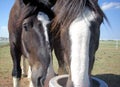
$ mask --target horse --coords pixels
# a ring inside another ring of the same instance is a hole
[[[107,20],[107,18],[103,12],[98,4],[97,0],[57,0],[54,6],[53,11],[55,13],[55,17],[52,21],[50,30],[51,32],[52,37],[51,38],[54,50],[55,50],[55,52],[59,58],[60,65],[62,68],[62,70],[65,69],[68,71],[69,75],[66,85],[66,87],[92,87],[93,83],[91,79],[91,73],[94,63],[95,58],[95,54],[99,46],[100,27],[103,22],[103,18]]]
[[[20,86],[21,70],[20,62],[21,60],[21,55],[23,55],[28,58],[28,61],[31,67],[32,74],[31,75],[32,80],[31,85],[32,83],[34,87],[43,87],[43,86],[47,80],[53,76],[54,76],[54,71],[52,65],[51,57],[52,57],[49,43],[48,34],[48,30],[47,32],[49,22],[53,17],[53,13],[49,7],[48,0],[39,0],[40,1],[37,3],[38,0],[20,0],[16,0],[11,10],[8,23],[9,38],[10,46],[10,52],[12,57],[13,63],[13,68],[12,72],[13,80],[13,87],[18,87]],[[39,3],[39,6],[37,6],[38,3]]]
[[[58,59],[58,66],[59,64],[58,71],[58,75],[59,75],[63,74],[68,73],[66,69],[64,64],[63,55],[60,54],[58,50],[58,49],[61,50],[61,48],[55,44],[59,43],[59,39],[58,42],[56,39],[57,42],[54,41],[53,43],[53,39],[51,37],[53,36],[54,37],[52,33],[50,32],[52,31],[48,31],[50,40],[51,50],[51,51],[56,50],[54,51],[57,61]],[[26,69],[26,64],[24,56],[22,62],[23,62],[22,65],[22,74],[25,78],[27,76]],[[56,0],[49,0],[49,3],[47,2],[49,4],[49,8],[51,8],[51,10],[54,6],[56,2]],[[30,68],[29,66],[28,73],[28,78],[30,78],[31,70],[30,72]],[[38,4],[36,4],[34,5],[39,6],[39,2],[39,0],[35,0],[37,1],[34,3],[38,3]],[[29,2],[30,2],[30,0],[29,0],[24,3]],[[56,49],[57,47],[57,51]],[[50,30],[50,29],[49,28],[49,30]],[[55,48],[55,49],[54,50],[54,48]]]

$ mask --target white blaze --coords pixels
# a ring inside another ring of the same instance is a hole
[[[45,38],[47,43],[50,56],[51,56],[51,52],[49,40],[48,32],[47,28],[47,24],[51,22],[50,21],[48,17],[49,16],[42,12],[39,12],[37,17],[39,21],[41,21],[43,26]]]
[[[71,43],[71,57],[70,55],[71,59],[71,76],[74,87],[89,87],[90,85],[88,73],[89,65],[89,45],[91,33],[90,30],[90,21],[94,20],[95,16],[95,13],[94,13],[89,9],[86,7],[82,15],[77,18],[71,23],[70,27],[69,32]]]
[[[49,42],[47,30],[47,24],[50,22],[48,17],[45,13],[41,12],[39,12],[37,17],[39,21],[41,21],[44,29],[44,33],[46,38],[46,42],[47,40]]]

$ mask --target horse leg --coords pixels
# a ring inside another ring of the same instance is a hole
[[[27,78],[29,79],[29,87],[34,87],[31,76],[32,72],[31,67],[29,64],[28,70],[28,74]]]
[[[10,41],[10,50],[13,62],[13,68],[12,72],[13,80],[13,87],[20,87],[20,83],[21,73],[21,69],[20,65],[21,55],[20,49],[18,47],[16,43],[15,45],[15,43]]]
[[[34,87],[31,79],[31,75],[32,71],[31,70],[31,66],[29,64],[28,71],[28,76],[27,73],[26,69],[27,71],[26,66],[26,61],[24,60],[26,60],[24,56],[23,55],[22,62],[22,74],[25,78],[26,77],[26,75],[29,80],[29,87]]]
[[[31,67],[30,65],[28,68],[28,74],[27,78],[31,78],[31,72],[32,74]]]
[[[54,50],[58,63],[59,66],[58,71],[59,76],[60,75],[68,73],[68,71],[66,69],[64,58],[63,50],[61,45],[60,42],[60,38],[56,39],[54,41]]]
[[[27,75],[26,68],[27,70],[26,65],[26,59],[23,55],[22,57],[21,61],[22,59],[22,65],[21,63],[22,67],[22,75],[23,77],[27,77]]]
[[[69,73],[69,75],[66,85],[66,87],[73,87],[73,84],[71,78],[71,72],[69,59],[67,53],[64,53],[64,59],[66,64],[66,68]]]
[[[48,34],[49,32],[49,38],[52,51],[54,48],[54,52],[58,62],[58,67],[59,65],[58,70],[58,74],[61,75],[67,73],[65,66],[64,57],[63,52],[62,54],[63,50],[61,44],[60,37],[57,37],[56,39],[56,33],[54,32],[49,31]],[[49,28],[48,30],[50,30]]]

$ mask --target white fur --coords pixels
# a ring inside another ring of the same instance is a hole
[[[44,29],[44,33],[46,37],[46,41],[48,41],[49,42],[47,30],[47,24],[50,22],[48,17],[45,13],[41,12],[39,12],[37,17],[39,21],[41,21],[43,25]]]
[[[34,87],[32,80],[30,78],[29,83],[29,87]]]
[[[89,65],[89,47],[90,37],[91,33],[89,28],[90,26],[90,21],[94,20],[95,16],[95,13],[90,10],[90,9],[86,7],[82,15],[75,19],[71,24],[69,30],[70,39],[71,43],[71,57],[70,55],[71,59],[71,76],[74,87],[89,87],[90,85],[88,73]]]
[[[20,78],[13,77],[13,87],[20,87]]]
[[[27,78],[31,78],[32,73],[31,68],[31,66],[29,64],[28,70],[28,74]]]
[[[23,56],[22,58],[22,75],[27,75],[26,68],[26,60]]]
[[[29,87],[34,87],[33,84],[31,76],[32,75],[31,66],[29,66],[28,69],[28,77],[27,77],[29,80]]]

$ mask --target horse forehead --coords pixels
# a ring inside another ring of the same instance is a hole
[[[44,34],[46,38],[46,41],[48,41],[48,36],[47,29],[47,25],[50,21],[48,15],[43,12],[39,12],[37,16],[37,19],[42,22],[43,27],[44,31]]]
[[[82,19],[88,21],[90,21],[95,20],[95,19],[97,16],[94,11],[93,11],[88,7],[86,6],[82,14],[82,16],[78,16]],[[87,19],[88,20],[86,20],[86,19]]]
[[[37,16],[37,19],[42,22],[46,24],[49,23],[49,19],[48,15],[43,12],[39,12]]]

